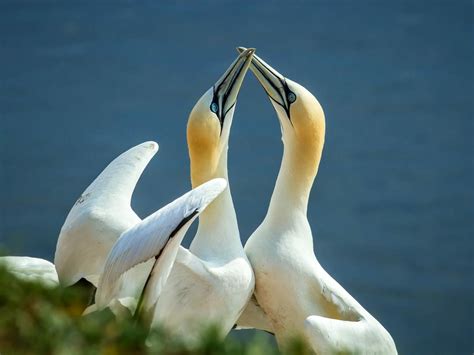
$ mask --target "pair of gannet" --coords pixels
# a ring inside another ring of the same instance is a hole
[[[274,333],[279,346],[283,346],[294,337],[298,336],[306,340],[316,354],[350,353],[373,354],[396,354],[396,347],[390,335],[377,320],[373,317],[322,268],[314,254],[312,233],[307,218],[308,198],[320,163],[325,135],[325,117],[319,102],[307,89],[283,76],[254,54],[250,68],[265,90],[276,111],[281,127],[284,150],[281,166],[266,216],[261,224],[248,240],[244,248],[255,274],[256,282],[254,296],[239,320],[237,325],[263,329]]]
[[[217,324],[222,336],[228,333],[235,322],[240,327],[252,327],[273,332],[280,346],[284,346],[293,336],[303,337],[316,354],[347,353],[395,354],[397,350],[388,332],[320,266],[314,254],[311,230],[306,216],[309,194],[318,169],[324,143],[325,121],[321,106],[311,93],[300,85],[284,77],[249,50],[240,48],[241,54],[217,83],[201,97],[190,114],[187,130],[193,190],[141,221],[129,206],[133,190],[142,172],[159,147],[155,142],[148,142],[131,149],[113,161],[82,195],[70,212],[60,233],[55,258],[60,283],[67,286],[86,280],[96,287],[95,303],[87,311],[109,307],[117,314],[126,309],[189,339],[199,334],[202,326],[211,323]],[[280,122],[284,147],[283,159],[266,218],[245,244],[245,253],[242,246],[227,179],[227,147],[237,94],[249,64],[266,91],[276,111]],[[199,214],[199,228],[189,250],[179,246],[190,224]],[[247,303],[254,289],[254,297]]]
[[[145,319],[153,326],[158,324],[190,341],[202,332],[203,327],[214,324],[223,338],[231,329],[254,291],[254,276],[241,242],[230,190],[227,184],[227,154],[229,137],[237,96],[255,49],[249,49],[242,52],[218,81],[198,100],[189,117],[187,132],[193,190],[141,221],[130,206],[133,190],[142,172],[159,147],[155,142],[148,142],[131,149],[113,161],[82,194],[68,215],[59,236],[55,257],[55,263],[61,285],[69,286],[85,280],[96,287],[95,302],[86,312],[109,307],[117,314],[121,314],[125,308]],[[200,213],[199,226],[189,250],[180,246],[187,229]]]

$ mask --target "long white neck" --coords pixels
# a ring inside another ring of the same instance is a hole
[[[267,222],[280,224],[279,225],[291,223],[295,220],[306,219],[309,196],[320,162],[322,150],[322,142],[318,140],[310,140],[302,139],[294,135],[290,135],[284,138],[284,150],[282,162],[265,220]]]
[[[205,260],[227,259],[243,254],[243,250],[235,211],[229,185],[224,192],[218,197],[200,214],[198,230],[191,244],[190,249],[194,254]],[[216,169],[208,178],[208,180],[219,177],[228,180],[227,165],[227,148],[220,158]],[[193,187],[198,186],[201,182],[193,178]],[[191,170],[194,166],[191,162]]]

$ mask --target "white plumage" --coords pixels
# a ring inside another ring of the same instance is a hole
[[[104,263],[109,251],[122,233],[141,220],[131,208],[131,198],[138,180],[146,166],[158,150],[158,144],[154,142],[145,142],[128,150],[112,161],[81,195],[69,213],[61,230],[57,244],[54,261],[58,274],[60,283],[64,286],[71,286],[83,278],[97,286]]]
[[[153,308],[152,325],[161,325],[185,340],[194,341],[209,324],[216,326],[220,336],[225,336],[232,328],[252,293],[254,286],[253,272],[243,249],[229,186],[200,214],[198,230],[189,249],[179,248],[171,273]],[[189,117],[187,133],[190,156],[192,185],[196,187],[211,179],[222,178],[228,180],[227,167],[228,141],[238,93],[254,52],[252,48],[242,53],[210,90],[201,97],[194,107]],[[156,290],[160,288],[154,287],[150,290]]]
[[[254,52],[251,48],[242,53],[210,90],[203,95],[192,110],[188,123],[188,142],[190,151],[192,184],[195,189],[142,221],[130,209],[130,200],[134,185],[126,183],[126,188],[114,189],[117,184],[106,183],[111,173],[125,175],[116,167],[127,166],[126,174],[133,174],[133,179],[121,177],[120,181],[135,183],[152,154],[139,148],[142,156],[137,159],[141,164],[133,164],[133,158],[138,156],[131,150],[120,157],[107,168],[85,192],[68,217],[61,233],[56,258],[59,263],[60,278],[68,285],[83,277],[97,285],[96,304],[88,308],[88,312],[108,306],[118,314],[127,308],[134,312],[137,300],[142,297],[143,302],[139,312],[143,312],[153,325],[159,325],[179,334],[186,339],[193,340],[209,325],[216,325],[223,337],[229,332],[253,292],[254,282],[253,273],[241,243],[236,217],[229,188],[224,182],[227,178],[227,157],[228,141],[238,93]],[[189,250],[180,246],[184,233],[199,213],[201,213],[198,230]],[[88,263],[88,257],[101,260],[92,267],[83,265],[77,260],[81,255],[83,263]],[[101,250],[87,250],[88,243],[103,244]],[[68,252],[74,257],[70,263],[64,255]],[[94,218],[97,212],[105,218]],[[108,207],[113,210],[113,215],[108,214]],[[82,236],[84,241],[76,242]]]
[[[396,347],[390,335],[376,319],[372,316],[322,268],[313,252],[313,236],[306,216],[309,194],[318,169],[324,143],[325,127],[324,113],[316,98],[302,86],[284,77],[254,54],[254,49],[238,48],[241,53],[215,85],[202,96],[193,108],[188,121],[188,141],[191,164],[191,178],[194,189],[142,220],[133,211],[130,204],[134,189],[141,174],[158,149],[158,143],[146,142],[128,150],[111,162],[83,193],[70,211],[60,232],[55,255],[55,265],[45,260],[26,257],[0,257],[0,264],[17,277],[30,281],[38,281],[48,286],[71,286],[83,278],[97,287],[95,302],[85,313],[108,307],[118,316],[129,315],[137,310],[149,320],[152,326],[160,325],[189,341],[195,340],[206,326],[215,325],[223,338],[237,321],[239,328],[256,328],[275,333],[280,346],[297,336],[303,337],[317,354],[349,353],[396,354]],[[243,249],[228,181],[227,164],[228,142],[238,93],[249,65],[270,98],[279,118],[285,148],[281,167],[266,217]],[[189,227],[199,215],[199,227],[189,250],[180,245]]]
[[[161,287],[157,284],[164,285],[171,269],[179,246],[187,230],[195,219],[225,188],[227,184],[224,179],[214,179],[185,194],[141,221],[123,233],[110,251],[105,262],[104,271],[101,275],[96,294],[96,301],[98,308],[106,307],[119,293],[118,288],[120,287],[122,275],[137,265],[152,260],[148,265],[150,270],[144,273],[145,278],[153,269],[160,267],[160,272],[153,270],[154,275],[160,275],[147,284],[147,291],[150,295],[145,302],[154,304],[159,295]]]

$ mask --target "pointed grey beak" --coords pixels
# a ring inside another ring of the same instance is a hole
[[[240,54],[218,81],[217,81],[213,87],[213,91],[214,93],[210,108],[218,117],[222,126],[227,112],[235,105],[239,91],[246,73],[250,65],[255,49],[251,48],[252,49],[243,49]]]
[[[250,68],[264,89],[271,100],[284,108],[289,118],[290,118],[290,106],[296,99],[296,95],[288,87],[285,77],[256,55],[254,54]],[[246,49],[243,47],[237,47],[238,52],[243,53]]]

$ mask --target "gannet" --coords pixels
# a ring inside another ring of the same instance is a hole
[[[162,326],[183,339],[192,343],[209,324],[215,326],[221,337],[225,336],[232,328],[254,290],[254,276],[241,242],[236,216],[229,187],[227,187],[222,194],[213,201],[200,216],[198,229],[189,249],[180,247],[168,279],[159,296],[150,294],[147,302],[143,302],[143,314],[151,314],[151,326]],[[228,180],[227,161],[228,141],[238,93],[247,70],[250,64],[254,49],[249,49],[243,51],[223,75],[198,101],[190,113],[187,129],[187,137],[190,157],[192,186],[196,187],[211,179],[222,178]]]
[[[36,282],[48,287],[56,287],[59,283],[58,278],[54,264],[45,259],[23,256],[6,256],[4,257],[0,257],[0,266],[19,279],[30,282]]]
[[[397,354],[393,339],[380,323],[372,316],[341,286],[321,267],[313,251],[313,237],[307,217],[307,208],[310,191],[321,159],[325,134],[325,117],[319,102],[307,89],[283,76],[255,55],[250,68],[265,90],[277,114],[281,127],[284,152],[281,166],[266,216],[261,224],[248,240],[244,248],[254,270],[256,280],[255,297],[258,304],[250,303],[249,310],[242,315],[241,320],[247,327],[255,318],[255,325],[274,332],[279,346],[283,346],[294,337],[303,337],[316,354],[350,353]]]
[[[185,340],[193,341],[210,325],[216,326],[220,336],[225,336],[231,329],[251,295],[254,287],[254,276],[241,242],[235,213],[229,187],[200,214],[198,229],[189,249],[179,246],[186,228],[166,244],[170,229],[162,222],[168,219],[165,212],[158,212],[125,232],[110,251],[99,281],[94,309],[109,306],[119,299],[120,303],[154,326],[161,326]],[[254,51],[250,49],[243,52],[216,83],[198,100],[189,117],[187,133],[191,166],[191,182],[196,191],[202,191],[211,179],[227,180],[227,158],[228,142],[237,96]],[[147,263],[146,281],[136,311],[120,289],[129,283],[121,276],[123,272],[152,257],[152,264]],[[149,233],[151,222],[156,225],[163,224],[167,232]],[[186,195],[180,201],[187,201],[191,198]],[[185,207],[190,204],[181,202]]]

